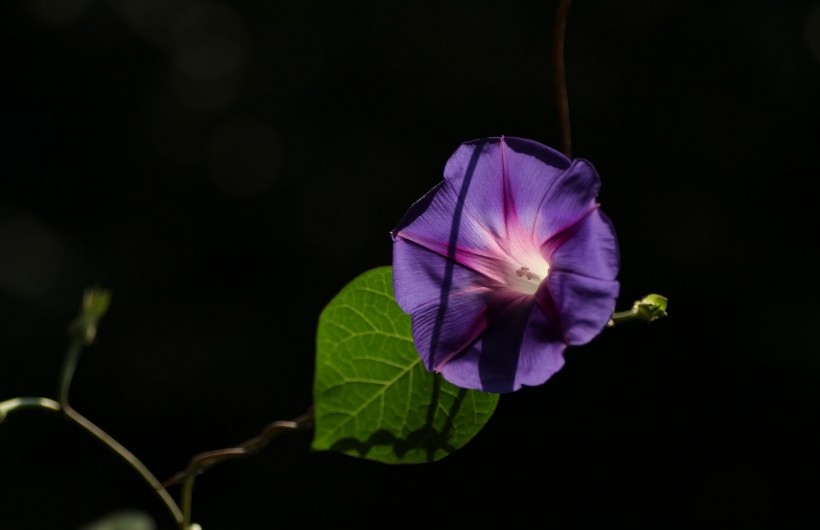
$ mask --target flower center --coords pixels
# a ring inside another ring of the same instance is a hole
[[[527,294],[534,294],[538,289],[541,283],[547,277],[549,266],[545,262],[538,270],[525,266],[522,266],[515,270],[514,275],[509,275],[509,283],[511,288],[517,291]]]
[[[522,267],[515,273],[519,277],[526,277],[527,280],[541,280],[540,276],[530,271],[529,267]]]

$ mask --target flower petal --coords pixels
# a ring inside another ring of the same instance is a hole
[[[464,207],[477,219],[496,240],[504,242],[524,234],[530,239],[540,205],[558,177],[570,166],[570,161],[562,154],[537,142],[513,137],[500,137],[473,141],[462,144],[447,162],[444,173],[445,179],[464,195]]]
[[[431,302],[441,303],[456,290],[460,291],[473,288],[488,288],[494,286],[494,282],[468,268],[412,242],[399,238],[393,243],[393,280],[395,297],[400,307],[407,313],[412,313],[418,308]]]
[[[600,188],[600,180],[593,166],[584,159],[575,159],[567,170],[558,176],[549,190],[543,196],[543,200],[539,206],[537,215],[534,219],[533,231],[539,244],[544,242],[566,230],[587,215],[589,211],[597,206],[595,201]]]
[[[463,199],[449,181],[444,181],[432,189],[420,200],[413,204],[392,234],[395,242],[402,240],[413,242],[443,257],[450,259],[463,266],[471,269],[499,283],[505,281],[506,255],[494,238],[478,221],[463,208]],[[397,256],[394,251],[394,264],[413,264]]]
[[[395,296],[400,308],[411,316],[414,343],[427,369],[432,371],[469,345],[484,328],[488,293],[492,290],[484,285],[486,278],[416,244],[399,239],[394,242],[394,266],[393,275]]]
[[[473,344],[442,367],[440,371],[446,380],[460,387],[499,393],[515,391],[524,385],[531,386],[542,384],[564,365],[563,353],[565,346],[559,325],[549,319],[531,297],[520,297],[514,300],[494,305],[489,311],[487,328]]]
[[[486,309],[486,291],[454,292],[443,305],[433,301],[416,309],[411,315],[413,340],[420,357],[428,371],[438,371],[456,357],[486,329],[485,313]]]
[[[610,220],[596,207],[574,225],[557,234],[542,246],[542,252],[551,266],[551,274],[562,271],[604,280],[615,280],[619,270],[619,249],[614,229]]]
[[[564,340],[568,345],[581,345],[587,343],[601,332],[613,313],[619,290],[619,282],[612,280],[606,280],[560,271],[551,271],[546,283],[546,288],[542,288],[536,295],[541,306],[554,306],[557,310],[563,330]]]

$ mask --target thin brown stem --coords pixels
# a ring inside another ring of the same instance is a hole
[[[163,485],[137,457],[102,429],[72,408],[69,402],[70,387],[83,350],[94,342],[97,332],[97,326],[109,307],[111,295],[109,291],[97,288],[85,290],[80,312],[69,327],[69,343],[60,372],[57,391],[59,403],[39,398],[39,403],[29,399],[25,403],[38,405],[55,410],[61,410],[64,416],[84,429],[108,447],[134,469],[157,494],[166,506],[178,524],[182,523],[183,518],[182,511]]]
[[[182,482],[181,502],[183,515],[182,520],[182,528],[187,528],[191,524],[192,498],[194,481],[197,476],[213,465],[229,460],[252,455],[262,450],[274,438],[286,432],[297,432],[311,428],[313,424],[313,407],[310,407],[305,414],[291,421],[277,421],[270,424],[263,429],[260,434],[241,443],[234,447],[204,452],[194,456],[190,461],[186,469],[174,475],[162,484],[163,489]]]
[[[62,411],[65,416],[94,436],[118,455],[127,463],[152,487],[171,513],[177,523],[181,524],[183,519],[182,512],[167,490],[143,463],[132,453],[95,424],[83,416],[69,405],[64,403]]]
[[[156,492],[171,513],[177,523],[181,524],[183,519],[182,512],[167,490],[139,459],[117,441],[95,424],[75,410],[67,403],[61,404],[51,399],[43,397],[21,397],[0,402],[0,423],[10,413],[17,410],[36,408],[60,412],[68,419],[81,427],[107,446],[118,455],[140,475]]]
[[[553,36],[553,57],[556,98],[561,135],[561,150],[570,159],[572,148],[571,143],[571,132],[565,68],[564,57],[564,40],[568,14],[572,0],[561,0],[557,12]]]

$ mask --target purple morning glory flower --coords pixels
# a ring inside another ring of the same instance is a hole
[[[563,366],[566,346],[588,343],[603,329],[613,312],[618,292],[619,251],[613,227],[596,202],[601,181],[591,163],[581,159],[570,160],[560,153],[534,141],[510,137],[481,139],[462,144],[447,162],[442,181],[412,206],[393,233],[394,292],[399,306],[411,316],[414,342],[427,370],[440,372],[446,380],[460,387],[495,392],[508,392],[543,383]]]

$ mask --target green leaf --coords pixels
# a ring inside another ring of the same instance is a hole
[[[439,460],[465,445],[487,422],[495,410],[499,395],[458,388],[425,369],[412,341],[410,318],[399,308],[393,296],[391,267],[381,267],[362,274],[347,285],[325,308],[320,316],[317,335],[317,354],[314,390],[315,428],[312,449],[328,450],[387,463],[418,463]]]

